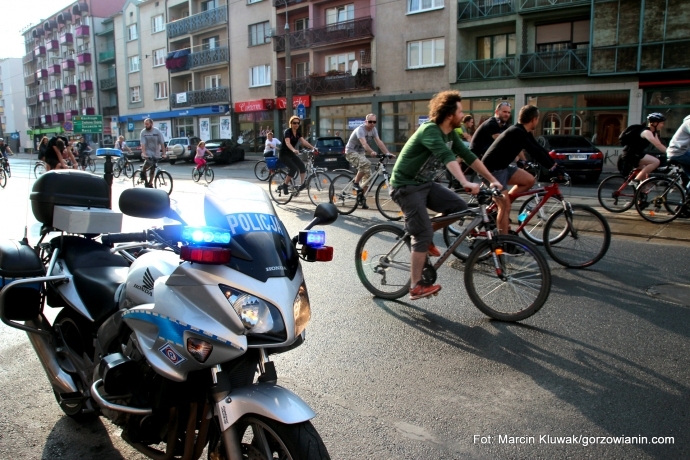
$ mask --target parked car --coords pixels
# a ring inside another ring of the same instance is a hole
[[[314,146],[315,146],[320,153],[314,157],[314,162],[315,166],[331,169],[349,169],[350,165],[344,156],[345,150],[345,144],[341,137],[318,137]]]
[[[565,171],[570,175],[584,175],[587,182],[596,182],[599,178],[603,168],[604,156],[600,150],[586,138],[582,136],[572,135],[546,135],[540,137],[538,140],[542,146],[549,151],[549,155],[556,163],[565,168]],[[548,177],[548,173],[542,170],[542,175]]]
[[[179,160],[183,160],[189,162],[193,161],[193,159],[196,153],[196,147],[201,139],[197,137],[181,137],[177,138],[172,138],[168,143],[166,149],[166,153],[171,165],[173,165]]]
[[[230,139],[212,139],[206,142],[206,147],[213,156],[213,160],[217,163],[230,163],[240,161],[244,161],[245,153],[243,148],[239,146],[236,142]]]
[[[266,136],[259,136],[248,140],[244,140],[242,147],[253,153],[263,153],[265,146]]]
[[[140,140],[126,140],[125,143],[127,147],[132,151],[130,152],[125,150],[125,154],[128,159],[141,161],[142,149],[141,145]]]

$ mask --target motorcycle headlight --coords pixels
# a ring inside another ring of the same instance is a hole
[[[220,288],[245,328],[246,334],[248,338],[253,336],[273,342],[279,342],[287,339],[287,332],[282,317],[278,308],[262,299],[226,285],[219,285]]]
[[[310,304],[306,284],[303,282],[300,287],[294,301],[293,306],[295,321],[295,336],[297,337],[306,328],[311,316]]]

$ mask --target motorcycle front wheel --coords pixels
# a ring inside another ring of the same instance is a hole
[[[275,458],[297,460],[329,460],[330,456],[319,434],[309,421],[290,425],[256,415],[249,415],[240,419],[233,427],[238,430],[238,439],[242,441],[241,449],[243,458],[269,460]],[[225,455],[225,449],[218,433],[215,433],[216,441],[212,439],[208,451],[208,460],[228,459]]]

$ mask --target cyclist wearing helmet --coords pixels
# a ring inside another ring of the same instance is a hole
[[[639,135],[639,140],[636,136],[634,141],[625,146],[623,150],[623,155],[627,163],[633,167],[641,167],[642,169],[632,182],[635,186],[648,177],[649,173],[659,167],[660,163],[659,159],[651,155],[645,154],[644,150],[651,144],[663,153],[666,153],[666,148],[661,142],[659,138],[659,133],[666,119],[661,113],[652,113],[647,116],[648,125],[644,127]]]

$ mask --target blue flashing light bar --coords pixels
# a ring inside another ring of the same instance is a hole
[[[197,244],[228,244],[231,240],[231,235],[228,230],[212,227],[185,227],[182,232],[182,239],[188,243]]]
[[[311,230],[307,231],[300,231],[299,238],[299,242],[304,245],[314,248],[318,248],[324,246],[326,241],[326,236],[325,231],[319,230]]]

